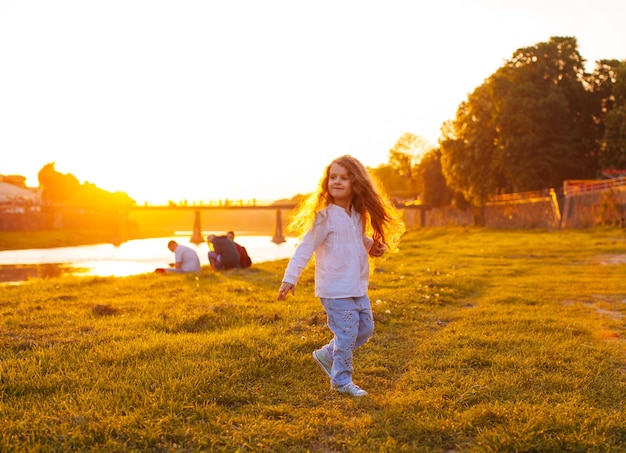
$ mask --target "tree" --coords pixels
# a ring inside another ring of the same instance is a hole
[[[595,110],[590,92],[585,86],[584,62],[578,52],[575,38],[552,37],[549,42],[517,50],[508,62],[493,75],[492,80],[495,109],[493,119],[498,134],[496,151],[494,155],[495,163],[514,191],[525,191],[558,186],[566,179],[592,178],[596,173],[599,135],[594,118]]]
[[[604,68],[604,73],[608,73],[607,79],[613,82],[610,93],[605,99],[606,109],[606,114],[604,118],[604,144],[600,156],[600,166],[604,169],[626,169],[626,61],[619,62],[615,60],[601,62],[597,72]]]
[[[79,189],[80,183],[73,175],[69,174],[65,175],[60,173],[55,170],[55,162],[46,164],[39,172],[38,177],[39,185],[42,192],[42,200],[48,204],[67,204],[71,203],[75,193]]]
[[[131,199],[125,192],[108,192],[88,182],[81,184],[75,176],[71,174],[63,174],[56,171],[54,162],[46,164],[39,172],[38,175],[39,185],[42,191],[42,199],[45,204],[70,206],[74,207],[109,208],[120,209],[127,208],[135,204],[135,200]]]
[[[455,120],[444,124],[440,143],[442,171],[449,186],[453,189],[462,193],[466,199],[476,207],[484,206],[490,194],[496,193],[501,179],[493,162],[493,155],[497,141],[497,132],[493,124],[494,107],[491,82],[488,80],[470,94],[467,101],[459,106]]]
[[[417,187],[421,197],[422,204],[431,207],[442,207],[450,205],[454,192],[447,184],[441,168],[441,151],[435,148],[424,155],[415,169],[416,178],[418,183]]]
[[[388,196],[399,199],[406,199],[411,198],[411,192],[407,189],[406,178],[400,175],[398,171],[395,168],[388,164],[383,164],[370,170],[372,174],[379,182],[383,187]]]
[[[417,183],[415,173],[415,169],[422,156],[432,148],[428,141],[422,137],[417,136],[411,133],[404,133],[397,141],[394,146],[389,152],[389,166],[400,178],[401,184],[405,187],[397,192],[402,192],[402,198],[414,199],[418,196]],[[398,184],[398,180],[394,180],[394,185]]]
[[[450,187],[461,192],[475,206],[482,206],[492,194],[516,191],[527,191],[560,186],[565,179],[593,178],[597,170],[602,138],[602,102],[606,104],[607,82],[606,71],[597,74],[597,79],[584,72],[584,61],[578,52],[576,38],[554,37],[547,42],[517,50],[507,62],[469,95],[467,100],[459,106],[455,120],[450,122],[440,141],[442,169]]]

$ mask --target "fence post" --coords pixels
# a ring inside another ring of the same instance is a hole
[[[550,196],[552,204],[554,214],[557,222],[558,228],[561,228],[562,215],[561,212],[561,207],[559,204],[559,202],[557,194],[554,188],[550,188]]]

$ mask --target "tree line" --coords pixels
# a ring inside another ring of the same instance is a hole
[[[64,174],[56,171],[54,162],[44,165],[38,174],[38,179],[42,202],[46,206],[53,206],[86,207],[123,210],[133,206],[137,203],[126,192],[110,192],[100,188],[94,184],[89,182],[81,183],[73,174]]]
[[[575,37],[552,37],[549,41],[519,49],[460,104],[455,117],[442,125],[438,146],[429,145],[426,141],[410,133],[403,135],[389,152],[389,162],[372,170],[392,197],[404,199],[419,199],[423,205],[438,207],[453,205],[464,209],[470,206],[481,208],[493,195],[561,187],[565,180],[599,178],[604,170],[626,169],[626,61],[598,60],[592,73],[587,73]]]

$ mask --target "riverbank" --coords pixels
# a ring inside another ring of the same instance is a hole
[[[167,267],[174,257],[166,245],[171,239],[189,247],[196,252],[203,267],[209,267],[208,254],[208,245],[205,241],[198,244],[190,243],[191,235],[187,233],[182,235],[130,240],[116,245],[109,243],[36,249],[4,250],[0,251],[0,284],[16,284],[30,279],[66,276],[101,277],[115,276],[120,277],[152,272],[157,268]],[[245,248],[255,264],[290,257],[293,253],[296,242],[295,238],[286,238],[284,242],[277,244],[273,242],[271,236],[243,235],[236,238],[238,243]]]
[[[455,228],[418,230],[405,235],[399,253],[377,264],[370,290],[376,327],[373,339],[354,354],[355,382],[370,392],[365,398],[349,398],[330,391],[327,376],[316,365],[310,353],[330,339],[323,310],[313,293],[313,267],[306,268],[295,295],[284,302],[275,300],[286,260],[263,263],[244,270],[205,272],[200,276],[151,274],[121,278],[68,278],[32,281],[16,286],[0,286],[0,297],[3,428],[0,432],[0,451],[425,451],[621,451],[626,440],[623,416],[626,398],[625,345],[626,292],[623,281],[626,265],[615,257],[626,256],[626,242],[620,230],[506,231]]]
[[[110,229],[64,229],[62,230],[30,231],[8,232],[0,232],[0,251],[5,250],[13,250],[32,249],[89,245],[103,243],[112,243],[116,241]],[[154,233],[145,233],[135,232],[127,235],[126,240],[137,239],[143,239],[157,237]]]

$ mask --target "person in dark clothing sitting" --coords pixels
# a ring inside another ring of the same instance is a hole
[[[238,267],[240,262],[240,256],[234,243],[226,236],[217,236],[212,234],[207,236],[207,241],[209,248],[208,258],[211,266],[214,270],[224,270]]]
[[[251,266],[252,262],[247,252],[246,248],[236,242],[235,241],[235,235],[233,231],[227,231],[226,235],[235,245],[237,249],[240,256],[240,260],[239,267],[243,268],[247,268]]]

